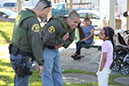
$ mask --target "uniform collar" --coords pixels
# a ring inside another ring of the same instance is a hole
[[[65,27],[64,25],[65,28],[69,33],[73,31],[73,29],[71,29],[67,23],[66,24],[65,19],[67,19],[65,16],[63,19],[65,23],[64,22]]]
[[[36,15],[36,14],[33,10],[26,8],[26,11],[30,12]]]

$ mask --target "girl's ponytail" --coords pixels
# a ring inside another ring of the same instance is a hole
[[[109,41],[110,39],[113,46],[113,61],[110,67],[111,70],[114,65],[114,61],[115,51],[115,45],[113,37],[114,39],[114,30],[110,27],[104,27],[106,36],[109,36]]]

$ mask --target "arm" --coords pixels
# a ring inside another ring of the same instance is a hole
[[[85,41],[91,38],[94,34],[94,29],[91,29],[90,32],[91,33],[90,36],[85,39],[80,40],[82,41]]]
[[[105,52],[104,51],[103,56],[101,63],[100,70],[99,69],[100,73],[103,69],[106,62],[107,56],[107,52]]]
[[[110,48],[108,44],[108,42],[104,42],[102,45],[102,55],[103,53],[102,57],[103,55],[102,60],[100,66],[100,73],[102,71],[105,65],[107,58],[108,49]]]
[[[30,46],[31,49],[35,59],[39,66],[40,73],[37,75],[40,75],[43,71],[43,66],[42,65],[44,64],[43,55],[43,48],[40,32],[40,25],[37,19],[35,18],[29,18],[25,20],[24,21],[21,27],[22,27],[28,31],[28,38]],[[36,21],[33,21],[34,20]]]
[[[46,25],[46,29],[44,33],[43,34],[43,43],[50,46],[55,46],[60,45],[64,42],[63,38],[56,37],[57,34],[61,32],[59,27],[57,25],[61,24],[60,23],[60,22],[56,20],[52,20]]]
[[[75,35],[74,31],[75,33],[75,28],[70,34],[69,32],[69,37],[64,43],[63,47],[66,48],[73,42]]]
[[[22,25],[20,26],[27,31],[28,31],[28,38],[30,46],[30,47],[35,58],[37,63],[39,63],[37,64],[42,66],[44,64],[43,57],[43,53],[42,55],[43,51],[43,47],[41,38],[40,33],[40,27],[39,23],[37,19],[33,17],[31,17],[23,21]]]

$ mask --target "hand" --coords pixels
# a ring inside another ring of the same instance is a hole
[[[81,41],[86,41],[86,39],[82,39]]]
[[[43,71],[43,66],[39,66],[40,73],[37,74],[40,75],[41,75]]]
[[[75,40],[77,40],[77,37],[74,37]]]
[[[68,32],[63,36],[63,40],[66,41],[69,37],[69,33]]]
[[[102,72],[103,69],[101,67],[99,71]]]
[[[63,42],[62,44],[55,46],[56,49],[62,47],[63,46]]]

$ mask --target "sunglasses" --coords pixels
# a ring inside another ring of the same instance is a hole
[[[45,9],[51,7],[51,5],[47,5],[47,6],[42,9]]]
[[[51,2],[49,1],[47,1],[47,6],[46,6],[42,9],[46,9],[47,8],[52,7],[51,4]]]

